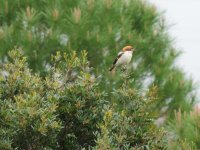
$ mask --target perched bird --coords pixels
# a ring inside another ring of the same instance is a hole
[[[135,49],[131,46],[126,46],[121,50],[123,51],[119,52],[117,57],[114,61],[112,67],[108,70],[110,71],[114,70],[117,66],[124,66],[130,63],[132,56],[133,51],[135,51]]]

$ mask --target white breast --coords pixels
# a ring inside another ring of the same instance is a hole
[[[124,52],[124,53],[118,60],[116,64],[117,66],[121,65],[125,65],[130,63],[132,56],[132,51],[128,51]]]

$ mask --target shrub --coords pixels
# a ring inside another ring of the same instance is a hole
[[[1,144],[0,145],[1,149],[9,149],[13,148],[26,149],[57,149],[55,148],[64,149],[71,147],[75,149],[80,146],[85,146],[94,144],[94,138],[93,131],[97,130],[96,124],[101,120],[101,110],[102,106],[105,102],[103,94],[99,92],[97,87],[98,83],[89,73],[86,57],[86,53],[82,51],[82,56],[79,60],[75,53],[61,57],[59,51],[56,56],[52,58],[52,65],[48,69],[45,77],[42,77],[30,70],[26,61],[26,57],[21,53],[23,51],[15,50],[10,52],[9,53],[9,62],[6,63],[1,70],[0,85],[0,101],[1,105],[0,114],[1,118],[0,123]],[[64,57],[64,61],[59,60]]]
[[[41,75],[33,72],[29,68],[22,50],[10,50],[8,61],[3,66],[1,70],[0,81],[0,143],[0,149],[90,149],[97,149],[116,148],[120,149],[131,148],[159,148],[166,147],[162,141],[164,135],[163,131],[157,129],[153,123],[155,117],[150,104],[154,103],[156,99],[156,88],[152,88],[148,95],[143,96],[140,92],[135,89],[129,88],[131,80],[127,78],[121,88],[117,87],[113,92],[112,99],[108,99],[107,93],[99,87],[99,83],[103,82],[93,74],[91,68],[88,67],[87,54],[85,51],[81,51],[81,56],[77,57],[75,52],[69,54],[57,52],[55,56],[52,56],[50,64],[46,64],[46,71]]]
[[[49,83],[42,79],[38,74],[34,74],[28,67],[26,62],[26,58],[22,55],[21,51],[12,51],[8,53],[10,57],[10,62],[4,64],[1,70],[2,75],[1,76],[0,86],[1,90],[0,95],[1,110],[0,108],[1,121],[0,125],[1,127],[0,131],[1,135],[1,146],[0,144],[1,149],[9,149],[13,148],[28,149],[37,149],[47,147],[55,147],[52,145],[56,145],[56,136],[61,128],[61,121],[57,118],[56,111],[58,104],[57,98],[53,92],[49,91],[47,95],[47,93],[45,85]]]
[[[129,88],[128,83],[129,85],[131,79],[126,76],[126,80],[121,87],[113,92],[113,102],[111,106],[104,109],[104,113],[103,122],[99,126],[101,130],[101,134],[97,134],[98,136],[96,149],[155,149],[165,149],[166,147],[165,131],[161,128],[158,130],[154,123],[155,117],[156,119],[154,104],[158,99],[156,97],[157,87],[152,87],[149,91],[147,95],[144,95],[135,89]]]

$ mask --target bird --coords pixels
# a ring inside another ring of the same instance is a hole
[[[136,50],[132,47],[134,46],[126,46],[122,49],[123,50],[119,52],[118,55],[114,61],[110,69],[109,70],[109,71],[113,71],[116,67],[120,66],[124,66],[130,63],[132,57],[132,53]]]

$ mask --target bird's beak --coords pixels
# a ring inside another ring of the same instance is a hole
[[[131,50],[133,51],[137,51],[136,50],[132,48]]]

